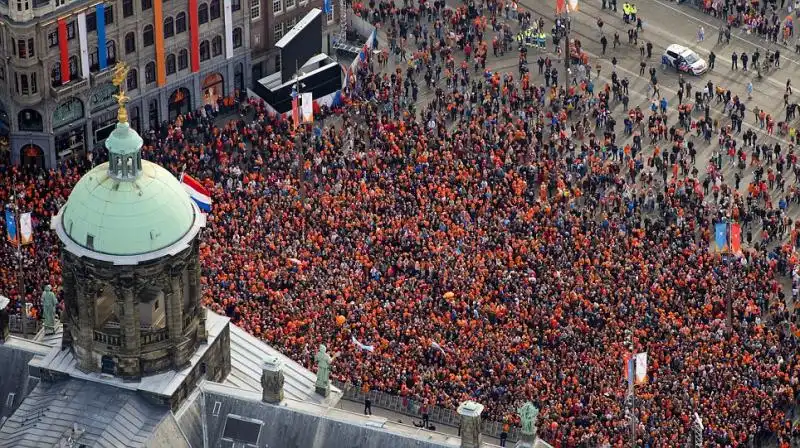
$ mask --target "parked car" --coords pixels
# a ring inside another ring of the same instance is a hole
[[[662,56],[662,66],[675,68],[677,71],[694,75],[699,75],[707,71],[708,65],[705,60],[701,58],[692,50],[677,44],[672,44],[667,48]]]

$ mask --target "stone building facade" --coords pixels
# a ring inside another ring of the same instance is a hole
[[[12,161],[34,166],[54,167],[63,157],[85,157],[108,136],[116,122],[111,73],[115,62],[123,61],[130,65],[126,88],[131,100],[128,106],[132,128],[142,133],[181,114],[215,102],[217,98],[245,90],[250,81],[250,10],[241,0],[106,0],[101,2],[50,0],[0,0],[0,12],[5,18],[0,25],[0,149],[9,150]]]
[[[76,256],[68,251],[62,251],[63,286],[65,309],[64,343],[74,348],[81,370],[106,373],[129,379],[135,379],[169,370],[179,370],[188,364],[190,358],[200,344],[206,341],[205,310],[200,304],[201,294],[198,244],[196,240],[191,246],[179,254],[151,261],[144,264],[120,267],[109,263]]]

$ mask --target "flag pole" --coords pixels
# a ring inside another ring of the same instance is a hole
[[[23,274],[21,243],[20,214],[17,195],[16,182],[13,191],[14,198],[13,205],[15,214],[16,242],[16,248],[18,277],[19,299],[22,307],[21,320],[21,326],[23,339],[25,339],[27,334],[27,321],[28,317],[27,312],[27,305],[25,299],[25,283]]]
[[[298,110],[295,112],[293,104],[292,113],[292,126],[295,132],[295,137],[294,141],[295,149],[295,154],[297,161],[297,176],[299,183],[299,191],[303,202],[305,202],[305,185],[303,175],[304,151],[302,145],[302,138],[299,130],[300,112],[300,105],[301,97],[300,95],[299,66],[297,61],[295,61],[296,65],[294,88]],[[295,113],[297,113],[297,122],[295,122]]]
[[[635,388],[634,384],[636,371],[635,373],[635,367],[632,372],[628,365],[625,370],[628,372],[628,386],[625,398],[625,406],[630,422],[630,429],[631,447],[636,448],[636,428],[635,405]],[[627,363],[634,363],[635,366],[636,360],[633,339],[633,331],[630,327],[626,332],[626,344],[630,354],[630,358]]]

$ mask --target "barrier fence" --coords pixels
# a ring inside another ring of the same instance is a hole
[[[422,403],[416,400],[371,389],[366,395],[359,387],[332,379],[332,383],[343,391],[343,398],[351,401],[363,403],[366,397],[370,398],[371,406],[395,412],[421,420],[422,416],[420,410]],[[454,410],[442,407],[428,405],[429,422],[433,423],[455,427],[460,427],[460,415]],[[481,426],[481,432],[485,435],[499,439],[503,426],[503,422],[483,419]],[[519,428],[511,426],[508,433],[508,442],[515,442],[518,437]]]
[[[21,334],[23,331],[22,319],[23,319],[21,315],[10,315],[9,318],[9,329],[12,334]],[[41,328],[41,321],[35,318],[27,317],[25,323],[25,331],[26,335],[35,335]]]

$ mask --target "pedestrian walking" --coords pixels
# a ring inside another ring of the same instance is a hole
[[[369,397],[365,397],[364,404],[364,414],[367,415],[372,415],[371,406],[371,400]]]
[[[710,70],[714,69],[716,57],[716,54],[712,51],[711,50],[709,57],[709,70]]]
[[[787,79],[786,84],[786,94],[790,95],[792,94],[791,79]]]
[[[703,25],[699,26],[697,33],[697,38],[698,42],[702,42],[704,41],[705,33],[703,26],[701,26]]]
[[[737,70],[738,68],[738,57],[736,52],[734,51],[731,56],[731,69],[733,70]]]

